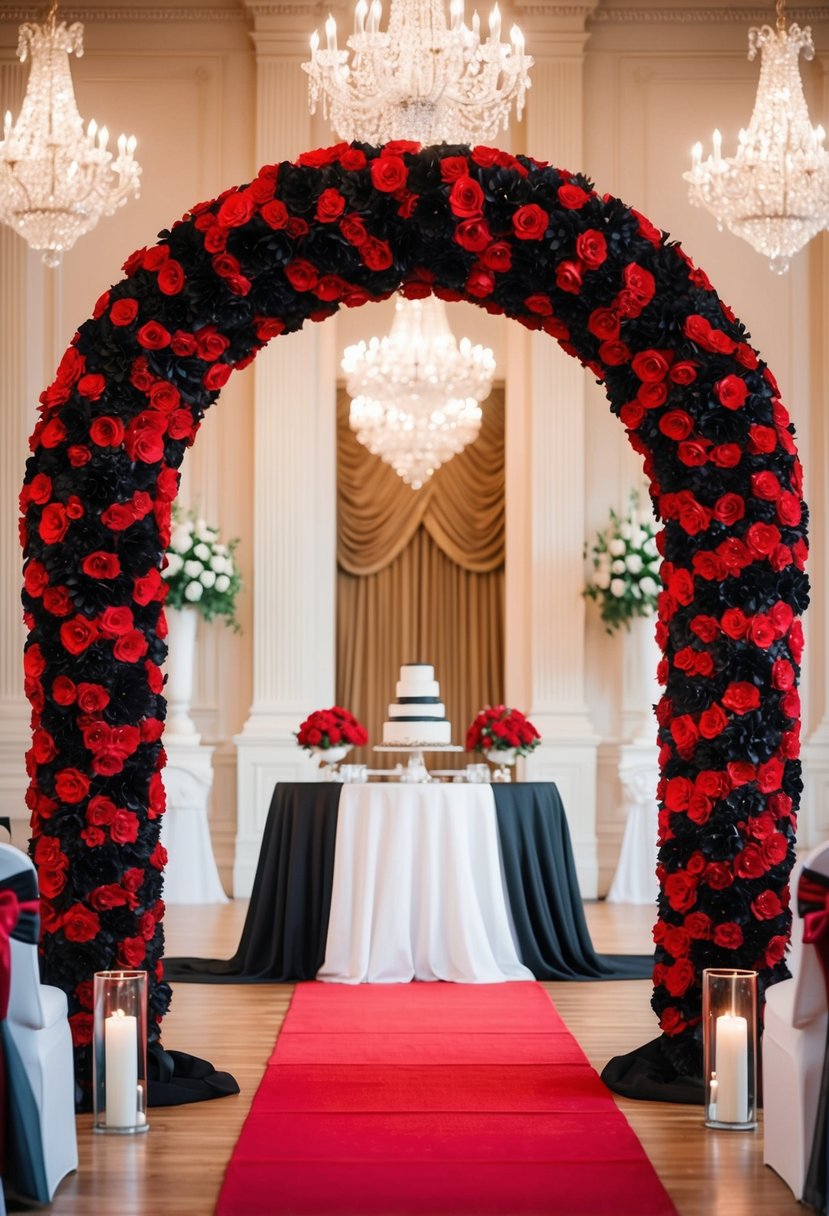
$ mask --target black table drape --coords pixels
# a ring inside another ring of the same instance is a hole
[[[335,842],[340,785],[334,783],[285,783],[276,785],[269,810],[248,911],[238,950],[231,959],[169,958],[165,960],[165,979],[176,982],[285,982],[313,979],[324,960],[332,887]]]
[[[509,904],[516,933],[519,957],[537,979],[556,980],[639,979],[651,976],[653,961],[651,955],[598,955],[594,950],[584,914],[565,810],[556,786],[551,783],[525,783],[513,785],[492,784]]]
[[[338,801],[341,787],[335,783],[285,783],[276,786],[268,815],[251,900],[239,947],[232,959],[166,958],[165,979],[174,982],[210,982],[214,983],[287,982],[314,978],[324,960],[332,887]],[[509,903],[515,925],[519,957],[538,979],[581,980],[645,978],[651,974],[651,956],[599,956],[594,950],[585,919],[565,812],[556,786],[548,782],[492,786]]]

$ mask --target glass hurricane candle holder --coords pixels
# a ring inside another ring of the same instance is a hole
[[[752,970],[706,969],[703,973],[703,1041],[705,1092],[705,1125],[712,1128],[732,1130],[751,1130],[757,1127],[757,972]]]
[[[147,971],[105,971],[94,974],[93,1075],[93,1127],[96,1132],[120,1134],[139,1134],[147,1131]]]

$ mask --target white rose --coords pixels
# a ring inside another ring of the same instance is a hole
[[[658,588],[656,581],[648,575],[647,575],[640,580],[639,586],[643,595],[650,598],[657,594]]]
[[[215,587],[216,591],[222,593],[228,590],[230,584],[230,580],[225,574],[220,574],[216,579]]]
[[[638,584],[633,583],[630,588],[633,598],[638,599],[642,599],[642,593]]]
[[[644,553],[651,558],[658,556],[658,551],[655,538],[651,537],[645,543],[643,547]]]
[[[204,568],[201,562],[193,559],[184,562],[184,573],[191,579],[198,579]]]
[[[209,530],[204,519],[200,518],[195,521],[195,526],[194,528],[196,537],[201,541],[209,540]]]
[[[209,561],[211,554],[210,548],[204,543],[199,543],[194,548],[193,552],[195,557],[196,557],[203,562]]]
[[[624,573],[626,569],[626,565],[624,559],[618,558],[612,562],[610,569],[613,574],[619,575]]]
[[[618,557],[623,556],[626,550],[626,546],[623,540],[615,538],[608,541],[608,550],[612,557]]]
[[[203,588],[200,582],[190,582],[185,589],[184,594],[185,599],[191,602],[196,602],[201,599],[203,592]]]
[[[632,536],[632,527],[626,520],[619,527],[619,535],[626,540],[630,540]]]
[[[646,534],[641,530],[643,529],[637,527],[633,530],[631,538],[631,547],[638,550],[643,544],[646,539]]]
[[[223,573],[225,568],[225,560],[221,555],[211,557],[210,562],[210,568],[215,572],[219,574]]]
[[[191,534],[188,528],[181,524],[177,524],[172,531],[170,545],[176,552],[181,553],[187,552],[191,544]]]
[[[211,570],[204,570],[199,577],[200,581],[204,587],[209,588],[213,587],[217,578],[216,574]]]
[[[162,572],[162,577],[169,579],[173,577],[180,572],[184,564],[183,559],[178,553],[167,553],[167,566]]]
[[[213,550],[215,554],[222,556],[226,555],[229,551],[227,545],[220,543],[215,543],[213,546]]]
[[[594,586],[600,590],[607,590],[610,584],[610,576],[608,572],[603,570],[597,570],[593,579]]]
[[[643,567],[642,557],[635,553],[628,556],[625,563],[629,573],[636,574],[640,573]]]
[[[626,591],[626,584],[624,580],[616,578],[611,580],[610,585],[610,593],[617,598],[623,598]]]

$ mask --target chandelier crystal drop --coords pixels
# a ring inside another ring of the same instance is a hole
[[[720,131],[714,131],[713,153],[703,162],[701,144],[697,143],[692,152],[692,168],[682,176],[688,181],[690,202],[706,207],[715,217],[721,230],[723,225],[770,259],[771,269],[784,274],[792,257],[829,223],[829,154],[824,147],[825,131],[811,125],[799,70],[799,53],[812,60],[814,51],[810,27],[786,26],[783,0],[777,0],[777,28],[767,25],[749,30],[749,61],[761,54],[760,78],[754,108],[748,129],[740,132],[738,150],[733,157],[722,158]]]
[[[510,43],[501,42],[501,17],[496,3],[490,15],[488,36],[482,38],[477,11],[468,27],[464,20],[464,0],[451,0],[448,25],[443,0],[391,0],[388,28],[381,32],[382,0],[357,0],[353,32],[346,40],[347,50],[338,49],[336,21],[330,15],[325,25],[326,47],[322,48],[316,31],[311,39],[311,60],[301,66],[308,74],[312,114],[322,98],[323,112],[341,138],[380,145],[394,139],[413,139],[427,145],[441,142],[476,143],[495,138],[499,128],[507,128],[512,104],[521,117],[532,59],[524,53],[524,38],[517,26],[512,26]]]
[[[108,131],[91,120],[85,132],[76,103],[69,64],[69,53],[83,54],[83,25],[57,22],[57,3],[53,3],[44,25],[28,22],[19,27],[18,55],[22,63],[32,57],[26,94],[16,123],[7,111],[0,151],[0,221],[15,229],[34,250],[42,251],[45,265],[56,268],[63,252],[71,248],[78,238],[94,228],[101,216],[110,216],[133,194],[138,195],[140,168],[134,158],[135,137],[118,136],[116,157],[107,149]]]
[[[434,296],[419,300],[397,299],[394,321],[388,336],[347,347],[342,362],[351,403],[350,424],[359,441],[388,464],[412,489],[419,489],[433,473],[478,436],[482,415],[479,403],[488,396],[495,368],[492,351],[463,338],[459,345],[449,327],[443,302]]]

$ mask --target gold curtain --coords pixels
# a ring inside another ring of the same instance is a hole
[[[338,395],[337,702],[350,708],[369,729],[370,747],[352,751],[348,761],[368,763],[372,767],[392,767],[406,756],[374,755],[370,746],[380,741],[402,662],[433,662],[456,743],[463,743],[468,724],[481,706],[503,700],[504,636],[504,395],[499,387],[487,400],[479,439],[444,466],[418,491],[411,490],[392,469],[360,445],[348,424],[349,397],[342,389]],[[453,767],[466,762],[466,758],[446,756],[432,767]]]

